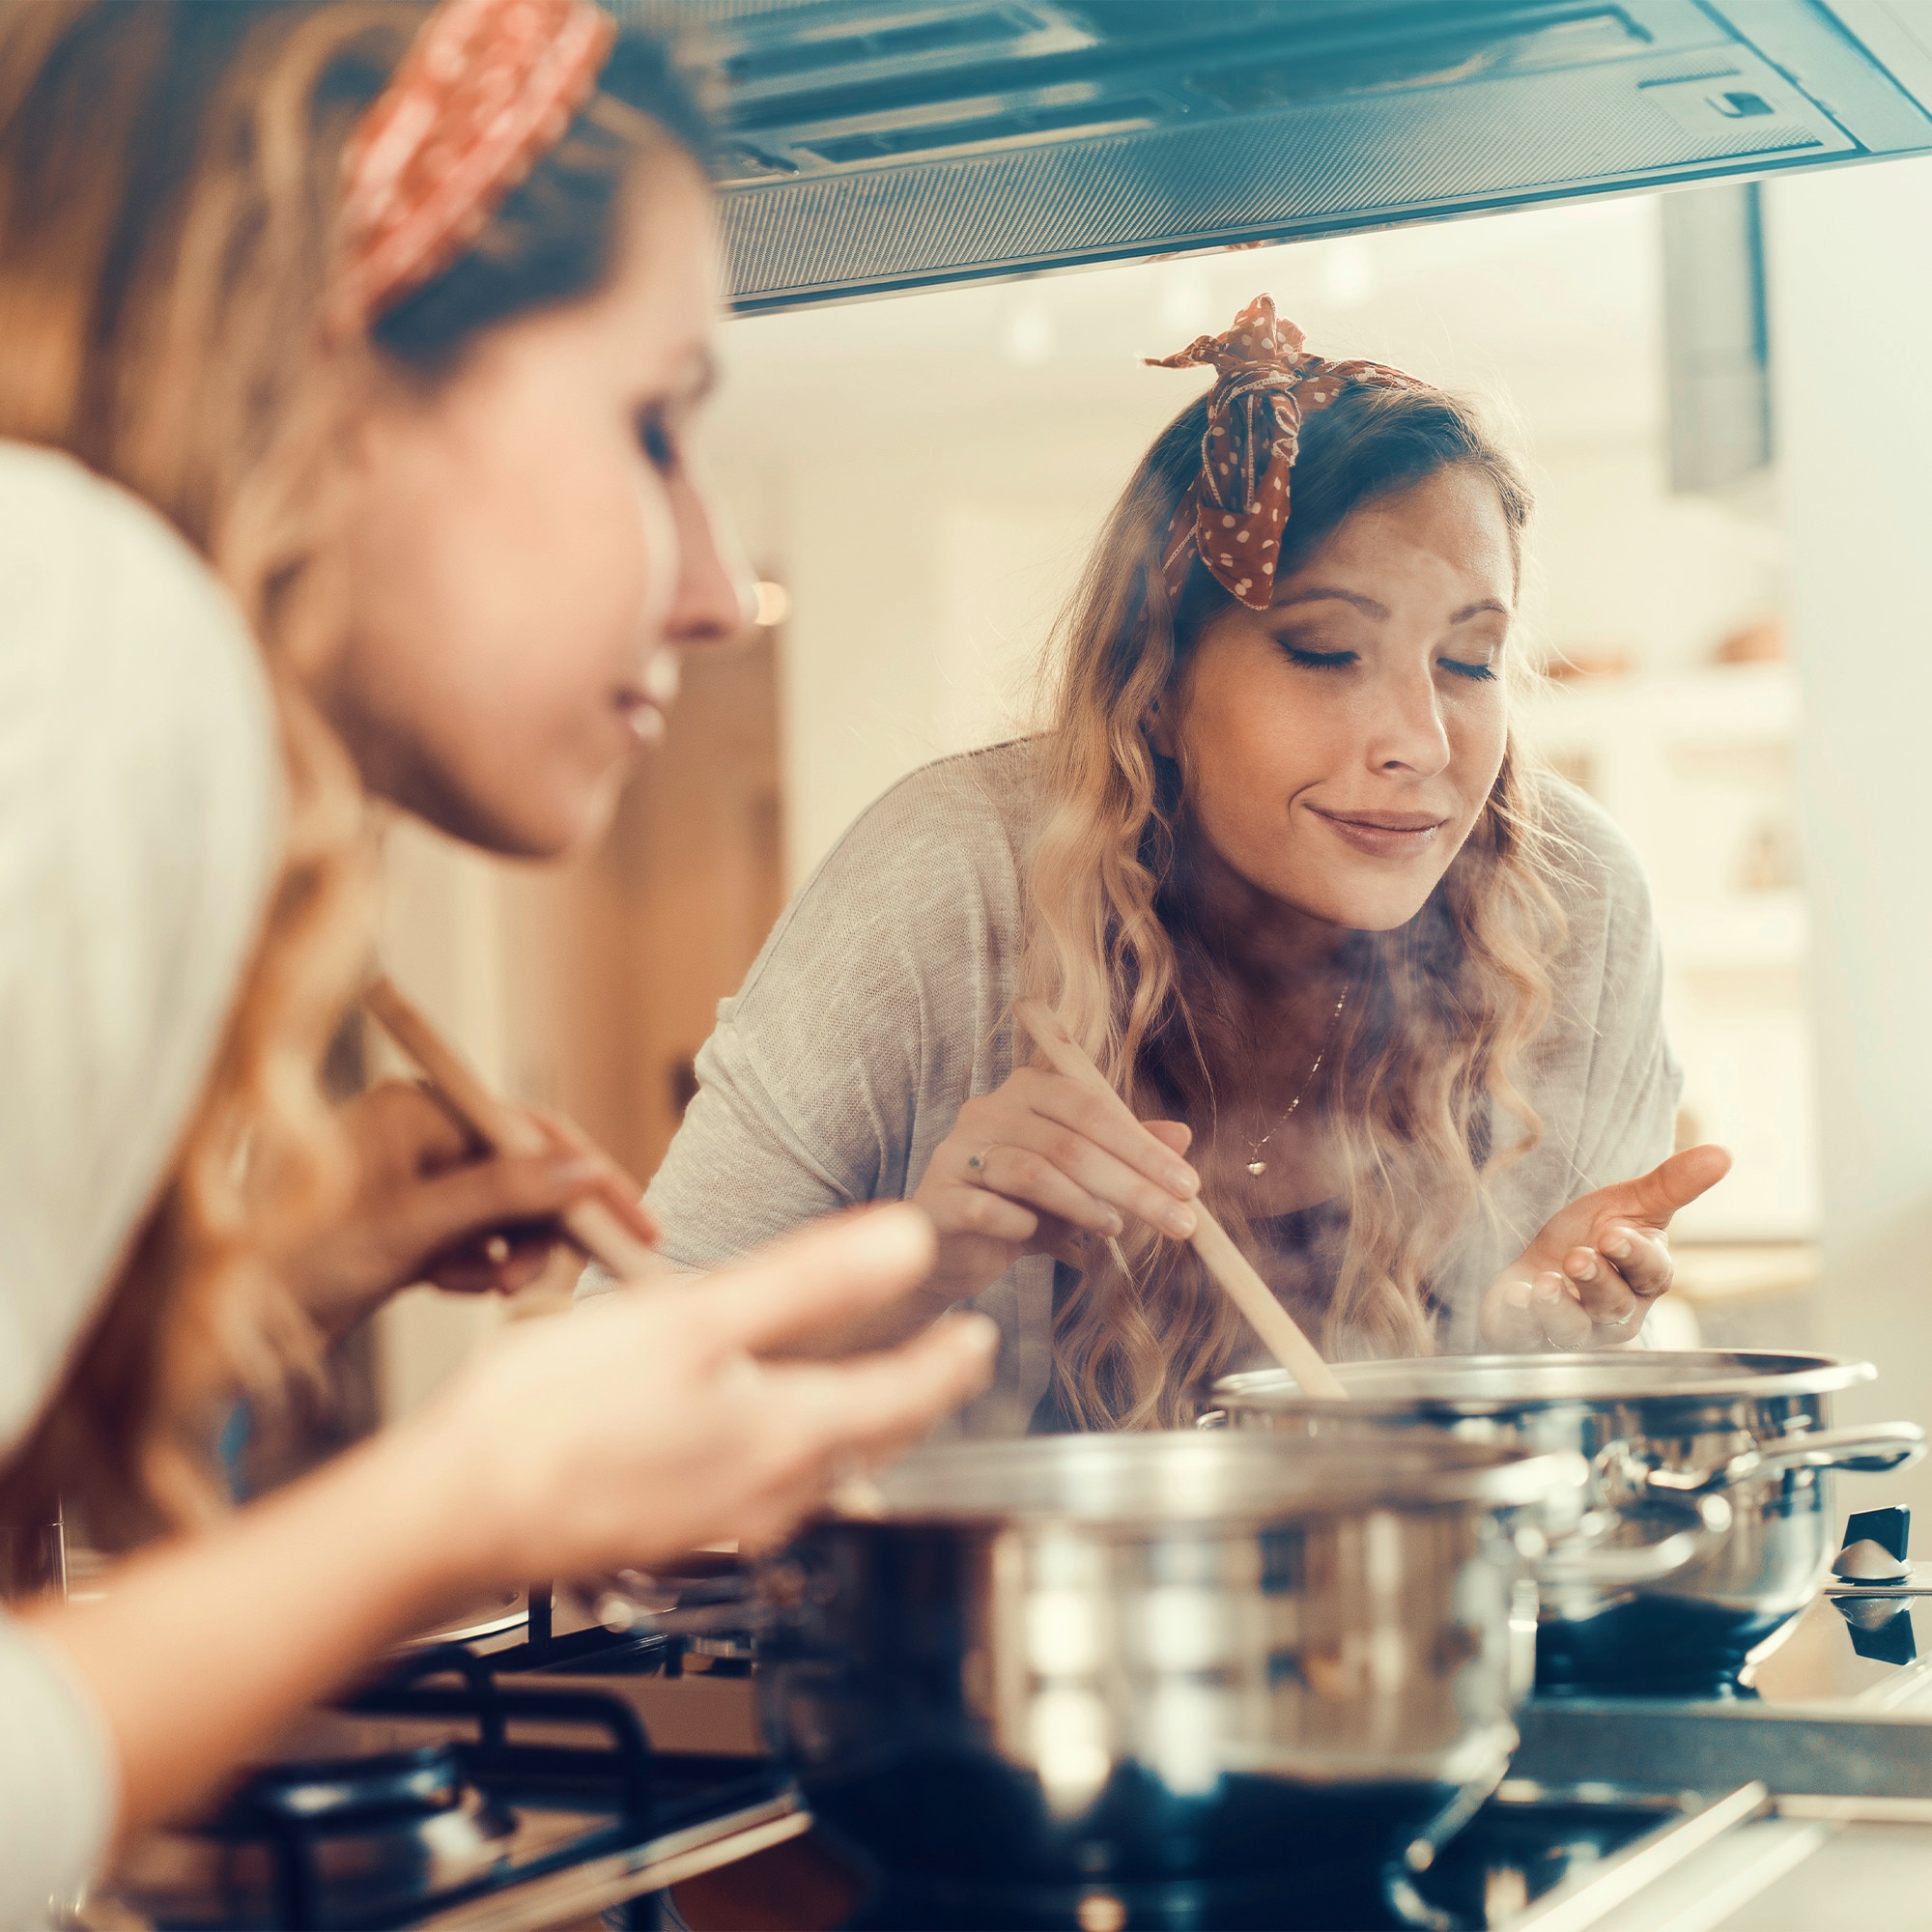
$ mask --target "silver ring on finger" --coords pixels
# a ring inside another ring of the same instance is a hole
[[[982,1176],[985,1170],[991,1154],[999,1144],[990,1144],[979,1151],[969,1156],[965,1163],[968,1170],[976,1176]]]

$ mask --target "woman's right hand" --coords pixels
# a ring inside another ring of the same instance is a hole
[[[1119,1236],[1131,1217],[1175,1239],[1193,1234],[1200,1177],[1182,1157],[1192,1138],[1188,1126],[1177,1122],[1130,1122],[1098,1096],[1058,1072],[1029,1066],[1016,1069],[999,1089],[966,1101],[951,1133],[936,1149],[913,1200],[930,1215],[939,1235],[939,1261],[925,1295],[950,1302],[972,1299],[1027,1253],[1065,1254],[1079,1236]]]
[[[836,1476],[889,1457],[984,1388],[990,1378],[998,1332],[982,1316],[952,1315],[899,1347],[848,1360],[803,1359],[817,1327],[862,1321],[906,1296],[931,1266],[934,1236],[925,1215],[895,1206],[827,1220],[717,1275],[613,1292],[562,1316],[514,1325],[415,1423],[417,1451],[440,1469],[444,1518],[474,1535],[472,1581],[650,1568],[671,1554],[724,1538],[754,1546],[777,1540],[827,1492]]]

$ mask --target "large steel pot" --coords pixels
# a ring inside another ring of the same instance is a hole
[[[1812,1354],[1632,1350],[1547,1356],[1490,1355],[1359,1363],[1339,1368],[1349,1401],[1309,1398],[1280,1370],[1231,1376],[1216,1385],[1213,1400],[1236,1430],[1261,1429],[1329,1442],[1398,1429],[1450,1431],[1458,1439],[1585,1455],[1592,1466],[1591,1502],[1612,1518],[1612,1537],[1636,1546],[1648,1533],[1643,1520],[1658,1498],[1720,1497],[1729,1503],[1729,1527],[1700,1554],[1665,1575],[1609,1585],[1599,1570],[1561,1559],[1547,1573],[1537,1641],[1539,1690],[1703,1694],[1729,1689],[1749,1655],[1808,1603],[1823,1582],[1833,1546],[1829,1470],[1890,1471],[1918,1459],[1924,1432],[1909,1422],[1830,1428],[1831,1395],[1875,1376],[1871,1364]]]
[[[760,1693],[771,1741],[793,1764],[818,1819],[892,1872],[929,1879],[1089,1885],[1377,1864],[1415,1845],[1419,1861],[1500,1778],[1516,1740],[1511,1712],[1528,1683],[1530,1611],[1512,1546],[1513,1515],[1581,1491],[1582,1459],[1458,1441],[1287,1442],[1257,1435],[1183,1432],[950,1444],[920,1451],[881,1476],[885,1515],[821,1520],[765,1574],[763,1595],[792,1605],[767,1633]]]

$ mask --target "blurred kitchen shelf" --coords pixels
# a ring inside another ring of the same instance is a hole
[[[1690,1242],[1674,1245],[1675,1290],[1693,1305],[1706,1307],[1748,1300],[1781,1298],[1803,1293],[1815,1285],[1820,1267],[1817,1246],[1809,1242],[1707,1243]]]
[[[1666,959],[1679,970],[1697,971],[1757,965],[1795,965],[1803,962],[1808,946],[1810,911],[1806,895],[1796,887],[1759,893],[1734,895],[1701,904],[1660,906],[1659,919]]]
[[[1552,680],[1528,703],[1525,722],[1530,739],[1542,751],[1581,739],[1596,743],[1605,734],[1627,728],[1675,744],[1763,742],[1782,744],[1796,737],[1801,695],[1794,668],[1785,662]]]

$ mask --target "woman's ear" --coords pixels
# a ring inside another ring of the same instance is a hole
[[[1150,704],[1147,720],[1147,731],[1151,746],[1158,754],[1171,759],[1178,758],[1178,749],[1175,738],[1172,718],[1174,706],[1173,696],[1171,693],[1165,697],[1156,698]]]

